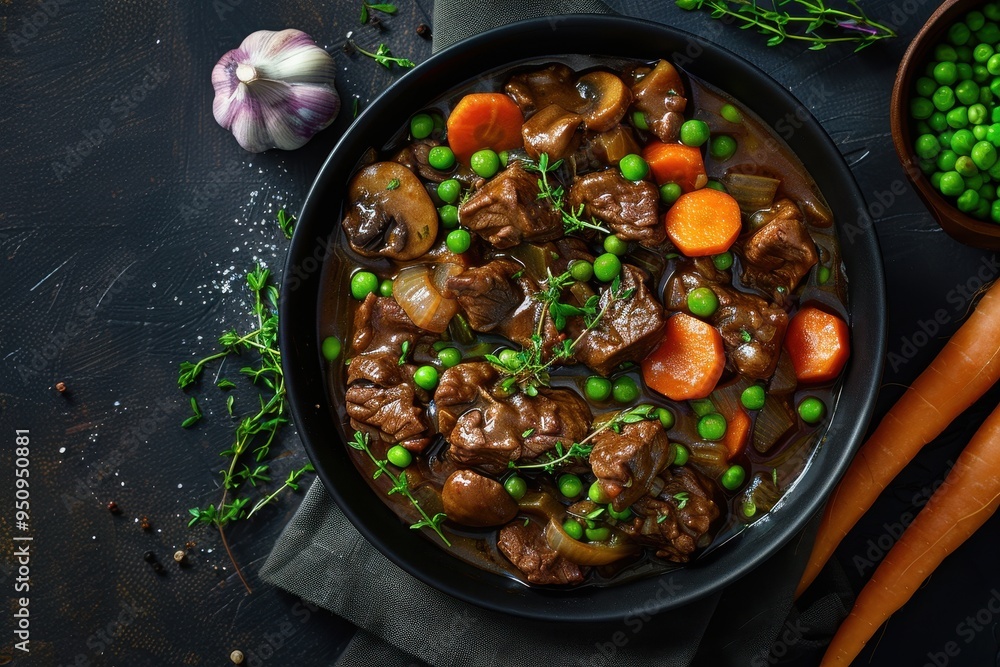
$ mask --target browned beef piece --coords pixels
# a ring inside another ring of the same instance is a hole
[[[581,582],[584,578],[584,569],[562,557],[548,546],[542,533],[542,527],[535,523],[530,523],[526,526],[519,522],[515,522],[503,527],[499,532],[497,543],[500,550],[525,576],[530,583],[539,584],[571,584]]]
[[[654,478],[673,462],[676,450],[668,440],[666,433],[658,420],[645,420],[635,423],[622,425],[619,434],[609,428],[600,432],[593,439],[594,446],[589,458],[592,469],[603,491],[612,498],[615,509],[621,511],[649,492]]]
[[[521,131],[525,150],[531,158],[537,160],[543,152],[547,154],[550,162],[566,158],[574,153],[579,145],[581,136],[578,130],[583,124],[583,117],[556,104],[551,104],[540,110],[522,125]]]
[[[346,409],[352,428],[378,438],[387,443],[401,445],[412,451],[422,452],[432,440],[431,425],[423,406],[429,401],[429,395],[413,383],[414,364],[398,364],[398,353],[388,352],[362,354],[354,357],[348,367],[346,399]]]
[[[592,415],[586,402],[572,390],[557,388],[539,388],[537,396],[531,397],[520,391],[508,396],[500,388],[501,374],[488,362],[461,363],[443,372],[434,396],[438,417],[438,431],[450,442],[449,456],[462,466],[475,466],[492,473],[499,473],[507,469],[508,463],[523,458],[532,459],[562,443],[567,447],[585,437],[591,425]]]
[[[768,210],[757,213],[765,223],[743,242],[743,282],[768,294],[772,294],[781,287],[787,294],[792,292],[800,281],[817,262],[818,256],[813,242],[803,222],[802,213],[796,204],[788,199],[780,199]]]
[[[574,71],[564,64],[556,63],[541,69],[535,69],[513,75],[505,86],[505,91],[518,105],[526,116],[534,113],[542,108],[551,104],[558,104],[564,108],[572,108],[578,103],[579,97],[574,86],[576,75]]]
[[[657,556],[678,563],[686,563],[698,548],[706,545],[710,540],[707,534],[712,522],[719,516],[719,509],[706,490],[708,482],[702,481],[700,474],[686,466],[669,469],[661,475],[666,485],[657,497],[647,495],[637,500],[631,507],[635,515],[629,522],[620,525],[621,529],[638,541],[655,546]]]
[[[629,298],[617,300],[609,307],[602,318],[592,330],[585,334],[575,348],[574,357],[601,375],[608,375],[623,362],[639,362],[658,344],[665,321],[663,308],[646,286],[645,281],[647,277],[644,271],[634,266],[625,264],[622,269],[620,290],[636,290]],[[583,330],[584,325],[580,318],[573,318],[567,327],[570,337],[577,338]],[[602,290],[597,311],[602,310],[612,298],[610,285]]]
[[[505,524],[513,519],[518,511],[518,504],[499,482],[470,470],[457,470],[448,477],[442,488],[442,503],[449,520],[468,526],[479,527],[497,526]]]
[[[373,293],[368,295],[355,312],[352,345],[352,354],[390,352],[394,352],[398,359],[404,341],[408,341],[412,350],[419,342],[433,343],[436,337],[415,325],[392,297],[381,297]]]
[[[647,123],[650,129],[662,142],[675,142],[679,134],[680,126],[685,120],[683,115],[686,105],[686,101],[683,85],[679,74],[672,64],[664,60],[660,60],[653,69],[631,86],[634,102],[634,107],[645,114]]]
[[[553,208],[548,200],[539,198],[538,177],[524,170],[516,160],[502,172],[490,180],[461,205],[459,211],[461,223],[499,249],[515,246],[523,241],[548,241],[558,238],[563,232],[561,214]]]
[[[696,288],[709,287],[716,295],[720,305],[708,321],[719,330],[723,338],[728,368],[752,379],[766,379],[772,375],[776,366],[788,320],[787,312],[782,308],[756,295],[738,291],[727,284],[728,276],[714,268],[708,259],[686,262],[672,275],[667,287],[665,303],[668,309],[687,312],[687,294]]]
[[[569,190],[568,201],[574,212],[583,204],[583,217],[587,218],[592,216],[607,223],[619,238],[626,241],[637,241],[646,247],[656,247],[666,240],[665,226],[661,223],[659,215],[659,194],[655,186],[647,181],[632,182],[622,177],[618,169],[608,169],[585,175],[577,179]]]

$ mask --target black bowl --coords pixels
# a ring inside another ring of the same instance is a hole
[[[877,241],[860,192],[837,148],[809,112],[772,79],[741,58],[684,32],[653,23],[607,16],[579,15],[527,21],[483,33],[439,53],[397,81],[364,111],[336,146],[317,177],[300,215],[284,274],[282,289],[280,340],[292,414],[307,451],[325,487],[358,530],[388,558],[420,580],[459,599],[493,610],[534,619],[597,622],[623,618],[639,609],[648,613],[676,607],[714,592],[747,574],[796,534],[823,503],[857,448],[870,418],[882,368],[885,344],[885,301],[883,272]],[[604,587],[587,586],[564,591],[540,590],[480,569],[448,555],[419,532],[408,529],[374,492],[353,464],[342,441],[326,392],[318,326],[321,263],[327,255],[328,239],[337,229],[345,186],[366,148],[382,146],[416,111],[444,93],[489,72],[518,62],[597,49],[600,56],[653,60],[666,57],[685,70],[735,97],[772,127],[787,128],[786,141],[817,182],[836,215],[849,284],[853,353],[844,376],[842,393],[824,439],[804,473],[775,510],[716,551],[670,574]],[[670,576],[673,586],[660,585]]]

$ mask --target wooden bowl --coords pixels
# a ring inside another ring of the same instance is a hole
[[[979,220],[962,212],[934,188],[919,166],[919,160],[914,151],[909,104],[915,80],[921,76],[925,66],[931,59],[934,47],[943,39],[949,27],[968,12],[985,4],[984,0],[945,0],[941,6],[933,13],[911,42],[900,63],[892,93],[890,109],[891,133],[895,148],[907,176],[941,228],[959,242],[981,248],[1000,249],[1000,224]]]

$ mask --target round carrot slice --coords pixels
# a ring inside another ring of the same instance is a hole
[[[737,238],[742,228],[741,212],[737,201],[729,194],[710,188],[705,188],[682,194],[665,214],[665,225],[668,236],[681,253],[689,257],[696,257],[714,255],[727,251]]]
[[[839,375],[850,354],[849,331],[848,326],[844,320],[834,314],[809,306],[801,309],[790,321],[785,335],[784,344],[790,355],[797,379],[802,382],[818,383],[832,381]]]
[[[643,378],[647,386],[673,400],[684,400],[705,398],[712,392],[722,375],[725,367],[725,357],[722,337],[714,327],[701,320],[684,313],[677,313],[667,320],[664,336],[658,348],[645,358],[641,363]]]
[[[520,109],[512,99],[501,93],[472,93],[464,96],[453,109],[447,120],[447,142],[459,161],[467,165],[472,154],[480,150],[488,148],[496,151],[511,150],[523,145],[521,129],[524,120]]]

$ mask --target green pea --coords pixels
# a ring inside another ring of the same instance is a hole
[[[632,181],[639,181],[645,178],[649,172],[649,167],[645,160],[639,155],[634,153],[624,156],[619,162],[619,168],[622,175],[625,179]]]
[[[987,131],[987,135],[986,140],[993,144],[996,147],[1000,147],[1000,123],[994,123],[990,125]]]
[[[957,208],[963,212],[970,212],[977,208],[980,202],[979,193],[972,189],[967,189],[957,198]]]
[[[342,350],[342,342],[335,336],[329,336],[323,339],[321,346],[323,357],[329,362],[335,361],[339,356]]]
[[[598,376],[590,376],[585,380],[584,390],[586,397],[590,400],[598,402],[606,401],[611,396],[612,390],[612,382],[605,378]]]
[[[413,459],[412,453],[404,447],[398,444],[389,448],[386,453],[386,457],[391,464],[400,468],[406,468],[412,463]]]
[[[462,355],[461,351],[453,347],[447,347],[438,351],[437,355],[439,360],[444,368],[450,368],[459,364],[462,359]]]
[[[381,281],[378,288],[378,292],[380,296],[384,297],[388,297],[392,296],[393,282],[391,279],[386,279]]]
[[[458,226],[458,208],[450,203],[438,209],[439,216],[442,226],[448,229],[452,229]]]
[[[968,178],[978,174],[978,168],[970,156],[960,156],[956,161],[955,169],[959,174],[965,178]]]
[[[946,61],[938,63],[934,68],[933,73],[934,80],[941,86],[949,86],[954,84],[958,79],[957,68],[955,62]]]
[[[563,530],[571,537],[576,540],[580,540],[584,535],[584,528],[580,523],[572,519],[570,519],[563,523]]]
[[[517,352],[510,348],[501,349],[497,355],[502,365],[508,368],[514,367],[517,363]]]
[[[828,282],[831,276],[831,272],[829,268],[825,266],[820,266],[817,272],[817,282],[822,285]]]
[[[955,129],[966,128],[969,122],[968,108],[963,106],[964,107],[955,107],[949,110],[946,115],[947,125]]]
[[[746,473],[743,467],[739,465],[732,465],[724,472],[720,480],[723,487],[731,491],[738,490],[743,484],[746,477]]]
[[[716,441],[721,440],[725,435],[727,428],[727,422],[724,416],[716,412],[712,412],[705,415],[700,418],[697,424],[697,431],[700,437],[707,440]]]
[[[726,250],[725,252],[712,256],[712,260],[715,267],[719,270],[727,270],[731,268],[733,264],[733,254]]]
[[[672,204],[679,198],[682,193],[682,187],[676,183],[669,182],[662,185],[659,189],[660,197],[663,202],[667,204]]]
[[[965,45],[971,37],[971,31],[965,23],[959,22],[951,26],[948,31],[948,41],[957,46]]]
[[[980,86],[980,95],[979,102],[991,110],[993,107],[995,98],[988,86]],[[992,122],[989,118],[987,122]]]
[[[513,475],[504,481],[504,487],[508,494],[515,500],[519,500],[523,498],[527,491],[527,483],[523,478],[517,475]],[[572,522],[578,526],[580,525],[575,522]]]
[[[626,254],[628,250],[628,243],[620,239],[617,235],[609,234],[604,239],[603,244],[604,250],[617,256],[622,256]]]
[[[557,485],[561,494],[568,498],[574,498],[580,495],[583,489],[583,485],[579,477],[573,474],[563,474],[558,479]]]
[[[490,149],[485,149],[474,152],[470,158],[470,167],[476,174],[483,178],[492,178],[500,169],[500,159],[497,153]]]
[[[951,143],[955,130],[949,129],[944,132],[940,133],[939,138],[939,142],[943,148],[951,148]]]
[[[972,80],[978,84],[982,84],[988,81],[990,77],[990,75],[986,66],[982,64],[977,64],[972,66],[973,72]]]
[[[978,142],[974,145],[970,154],[972,160],[980,170],[987,170],[997,162],[997,151],[993,144],[986,140]]]
[[[994,222],[1000,224],[1000,198],[999,200],[994,201],[990,209],[990,219]]]
[[[364,299],[370,294],[376,291],[379,286],[379,281],[377,276],[373,273],[366,271],[359,271],[352,275],[350,282],[350,288],[352,296],[359,301]]]
[[[595,480],[588,489],[588,498],[592,501],[599,504],[607,504],[611,499],[606,493],[598,481]]]
[[[937,84],[931,77],[921,77],[916,80],[915,87],[917,95],[924,97],[930,97],[937,88]]]
[[[984,199],[991,203],[996,199],[996,188],[993,184],[985,183],[977,191],[982,201]]]
[[[941,61],[955,62],[958,60],[958,56],[954,47],[948,44],[943,43],[936,46],[934,50],[934,60]]]
[[[432,134],[434,127],[434,122],[430,115],[425,113],[421,113],[413,116],[410,121],[410,134],[415,139],[424,139]]]
[[[933,160],[927,159],[921,159],[917,162],[920,169],[925,175],[929,175],[933,173],[936,169],[935,165]]]
[[[766,400],[766,393],[764,387],[758,384],[747,386],[741,394],[741,402],[744,407],[749,410],[759,410],[763,408]]]
[[[808,424],[815,424],[822,420],[826,412],[826,407],[822,400],[818,398],[810,396],[802,400],[799,404],[797,410],[802,420]]]
[[[971,60],[971,49],[963,46],[958,48],[960,58],[964,58],[965,62],[961,62],[957,63],[956,67],[958,75],[958,80],[967,80],[973,78],[973,67],[967,62]]]
[[[466,252],[471,246],[471,236],[469,232],[463,229],[456,229],[448,233],[446,240],[446,245],[449,250],[454,253],[459,254]]]
[[[938,168],[943,171],[949,171],[953,170],[958,156],[955,152],[949,149],[946,149],[941,151],[937,158],[936,164]]]
[[[615,519],[622,521],[631,518],[633,514],[630,507],[626,507],[623,511],[619,512],[615,510],[611,504],[607,504],[607,509],[608,515]]]
[[[709,179],[705,187],[711,189],[723,192],[727,191],[724,184],[719,181],[715,179]]]
[[[986,140],[988,133],[988,126],[984,125],[975,125],[971,130],[975,139],[978,141]]]
[[[974,32],[980,30],[985,25],[986,19],[983,13],[977,10],[972,10],[965,16],[965,22],[969,29]]]
[[[498,153],[498,157],[500,161],[501,166],[505,169],[508,165],[509,157],[509,152],[505,150]]]
[[[1000,20],[1000,4],[993,2],[989,2],[983,8],[983,12],[988,19],[992,21],[996,21]]]
[[[981,199],[979,204],[976,209],[971,214],[978,219],[983,220],[988,219],[991,209],[992,203],[984,199]]]
[[[725,104],[720,109],[720,115],[729,122],[734,123],[741,123],[743,119],[739,110],[731,104]]]
[[[1000,76],[992,80],[989,84],[989,88],[992,93],[996,96],[1000,96]],[[991,122],[996,122],[1000,121],[1000,108],[994,108],[993,113],[995,117],[991,117]]]
[[[1000,54],[993,54],[987,62],[987,69],[990,74],[995,75],[1000,74]]]
[[[936,171],[932,173],[929,179],[931,184],[935,189],[940,190],[940,182],[944,172]]]
[[[595,259],[593,265],[594,273],[598,280],[605,282],[610,282],[620,274],[622,266],[619,258],[615,255],[611,253],[604,253]]]
[[[951,149],[955,151],[959,155],[969,155],[976,142],[974,136],[969,130],[963,129],[955,131],[951,138],[950,145]]]
[[[438,384],[439,376],[437,369],[432,366],[424,365],[416,369],[413,378],[414,383],[419,387],[428,391],[434,390]]]
[[[991,167],[987,172],[989,177],[994,181],[1000,182],[1000,159],[993,167]],[[997,193],[1000,195],[1000,192]]]
[[[709,317],[715,313],[719,305],[718,299],[713,290],[707,287],[698,287],[687,294],[687,303],[689,311],[693,314],[702,317]]]
[[[665,431],[666,430],[670,430],[675,425],[675,418],[672,412],[666,408],[661,407],[656,409],[655,413]]]
[[[952,89],[946,86],[942,86],[937,89],[932,97],[933,106],[940,111],[947,111],[955,105],[955,95]],[[911,114],[913,108],[911,102]],[[924,117],[930,116],[929,113]]]
[[[978,101],[979,97],[979,86],[974,82],[970,80],[964,80],[955,85],[954,94],[958,102],[963,105],[969,105]],[[933,92],[928,95],[927,96],[933,95]]]
[[[680,444],[675,444],[676,452],[673,464],[677,466],[682,466],[686,464],[689,459],[689,453],[688,449],[684,446]]]
[[[986,107],[981,104],[977,103],[969,106],[967,114],[969,122],[975,125],[980,125],[988,121],[989,117]]]
[[[428,153],[427,159],[430,166],[437,170],[444,171],[451,169],[455,165],[456,159],[452,150],[446,146],[434,146]]]
[[[966,189],[970,189],[978,191],[984,183],[984,177],[982,173],[977,173],[972,176],[968,177],[964,177]]]
[[[930,134],[932,133],[932,129],[928,123],[929,119],[925,120],[920,120],[915,123],[915,128],[917,135]]]
[[[649,130],[648,122],[644,113],[643,112],[635,111],[631,117],[633,126],[638,129],[645,130]]]
[[[948,171],[942,175],[940,183],[940,191],[947,196],[957,196],[963,192],[965,188],[964,181],[959,173],[955,171]]]
[[[928,124],[934,132],[941,132],[946,130],[948,126],[945,114],[939,111],[934,111],[927,120]]]
[[[925,159],[935,158],[941,149],[937,137],[930,134],[923,134],[916,139],[915,146],[915,150],[918,156]]]
[[[973,60],[978,63],[987,63],[994,54],[994,49],[991,45],[982,43],[973,48]]]
[[[693,119],[684,122],[680,128],[680,142],[688,146],[699,147],[709,140],[710,132],[708,125],[704,121]]]
[[[571,277],[578,282],[587,282],[593,277],[594,273],[593,265],[589,261],[583,260],[573,260],[569,263],[568,267]]]
[[[991,21],[985,24],[980,30],[976,31],[976,38],[983,43],[994,44],[1000,41],[1000,26]]]
[[[448,204],[454,204],[459,198],[461,194],[461,184],[455,179],[448,179],[438,184],[437,189],[437,196],[443,201]]]
[[[718,135],[711,138],[709,145],[709,152],[712,157],[720,161],[725,161],[732,157],[735,153],[737,149],[737,144],[734,138],[727,135]]]
[[[638,398],[640,391],[634,379],[627,375],[616,378],[612,384],[612,397],[616,402],[625,404],[630,403]]]
[[[918,97],[911,100],[910,107],[911,116],[916,119],[925,119],[930,117],[935,110],[935,106],[928,98]]]
[[[611,530],[607,527],[597,527],[595,528],[589,528],[585,529],[585,534],[588,541],[595,542],[600,542],[607,541],[611,535]]]

